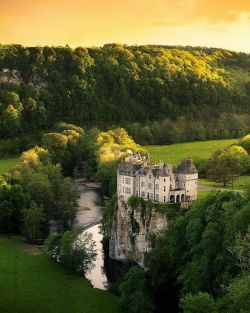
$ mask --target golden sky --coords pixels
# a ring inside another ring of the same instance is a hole
[[[114,0],[10,0],[0,0],[0,44],[17,43],[28,46],[35,45],[52,45],[89,46],[98,46],[108,43],[144,44],[189,45],[198,45],[214,47],[220,47],[234,50],[250,52],[250,0]]]

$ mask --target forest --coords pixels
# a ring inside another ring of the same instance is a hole
[[[51,220],[57,220],[65,234],[48,240],[47,245],[48,254],[54,255],[54,243],[60,241],[62,262],[67,267],[71,267],[73,253],[68,247],[76,235],[70,232],[76,215],[78,193],[71,178],[77,165],[81,165],[85,176],[101,182],[101,194],[114,198],[107,204],[102,225],[108,227],[115,209],[116,173],[117,163],[129,150],[146,152],[139,144],[165,144],[187,141],[226,138],[239,138],[234,144],[217,151],[208,159],[195,159],[195,164],[204,178],[208,177],[225,185],[232,184],[239,174],[249,174],[250,167],[249,158],[250,107],[250,55],[219,49],[160,46],[131,46],[108,44],[101,48],[39,47],[23,47],[19,45],[0,46],[0,155],[21,155],[18,164],[8,173],[0,176],[0,229],[2,233],[23,235],[32,245],[39,238],[45,239],[48,235]],[[160,237],[152,239],[152,250],[147,256],[147,272],[133,266],[127,273],[119,287],[110,286],[120,297],[120,303],[123,311],[133,313],[161,312],[167,307],[174,312],[195,313],[238,313],[241,306],[241,313],[249,313],[249,220],[249,186],[242,194],[231,191],[215,192],[193,204],[188,212],[172,211],[168,227]],[[87,256],[79,255],[78,261]],[[85,267],[78,272],[86,272]]]
[[[50,128],[57,122],[62,121],[75,124],[85,128],[96,126],[104,130],[114,126],[124,126],[139,144],[164,144],[185,141],[240,137],[249,132],[250,96],[250,55],[219,49],[161,46],[129,46],[114,44],[107,44],[100,48],[44,47],[23,47],[19,45],[0,45],[0,155],[15,154],[31,147],[41,139],[41,133]]]

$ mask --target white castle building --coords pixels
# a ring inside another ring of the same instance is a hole
[[[182,161],[174,171],[172,165],[161,162],[158,164],[152,164],[149,159],[149,157],[144,156],[142,157],[139,153],[133,154],[132,153],[119,164],[117,174],[117,191],[118,197],[122,197],[126,202],[131,195],[140,197],[146,200],[151,200],[156,202],[169,203],[188,202],[197,199],[197,186],[198,172],[193,163],[190,159]]]

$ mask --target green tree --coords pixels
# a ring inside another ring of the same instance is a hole
[[[233,184],[236,178],[240,175],[241,171],[241,165],[240,158],[236,155],[232,153],[224,151],[219,157],[218,162],[218,167],[220,172],[221,178],[221,180],[225,186],[230,182],[231,182],[232,190],[233,188]]]
[[[216,308],[216,304],[213,298],[208,294],[199,292],[197,295],[193,295],[189,294],[183,298],[181,300],[181,307],[183,311],[183,313],[217,313],[218,311]]]
[[[20,126],[20,115],[17,109],[15,109],[13,105],[9,104],[5,110],[3,110],[1,118],[1,133],[3,137],[15,136],[18,134]]]
[[[124,312],[137,313],[153,313],[154,307],[151,298],[146,286],[146,277],[144,271],[138,267],[132,267],[126,275],[125,280],[120,286],[121,295],[120,302],[122,308]]]
[[[95,243],[93,239],[93,235],[85,231],[79,229],[75,231],[68,231],[60,235],[51,235],[47,240],[45,246],[45,252],[52,258],[61,263],[65,266],[81,274],[85,274],[92,269],[93,265],[93,261],[95,260],[97,253],[96,255]]]
[[[224,298],[223,296],[222,303],[222,312],[225,313],[247,313],[249,312],[250,302],[250,276],[249,274],[242,277],[238,278],[237,278],[232,281],[227,289],[227,293]]]
[[[247,135],[243,137],[244,138],[239,139],[239,145],[243,147],[249,154],[250,152],[250,134]]]
[[[45,220],[45,215],[42,207],[38,207],[36,203],[32,201],[30,208],[28,209],[24,209],[23,212],[23,224],[22,231],[25,236],[29,242],[33,245],[35,241],[41,233],[41,228],[46,219]]]

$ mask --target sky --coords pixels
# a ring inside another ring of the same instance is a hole
[[[113,0],[9,0],[0,0],[0,44],[18,43],[26,46],[49,45],[59,45],[63,46],[67,44],[72,47],[81,46],[101,46],[106,43],[118,43],[131,45],[138,44],[187,45],[217,47],[250,53],[250,0]]]

